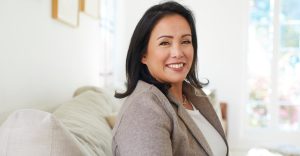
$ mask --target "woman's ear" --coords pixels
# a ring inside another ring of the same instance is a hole
[[[144,54],[141,60],[141,61],[143,64],[147,64],[147,61],[146,54]]]

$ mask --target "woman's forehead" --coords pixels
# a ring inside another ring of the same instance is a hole
[[[190,26],[186,19],[182,16],[177,14],[173,14],[161,18],[154,27],[151,33],[152,35],[156,37],[161,36],[171,36],[171,37],[175,35],[178,36],[182,36],[184,37],[190,35],[191,37],[191,31]]]

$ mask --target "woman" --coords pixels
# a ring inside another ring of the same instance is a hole
[[[199,82],[196,76],[197,62],[197,39],[195,26],[193,16],[190,10],[175,2],[166,2],[155,6],[147,10],[137,25],[133,34],[128,51],[126,63],[127,83],[127,90],[123,93],[116,93],[116,98],[127,98],[123,105],[113,130],[113,152],[115,156],[182,156],[223,156],[228,155],[228,147],[224,132],[215,112],[207,97],[201,89],[203,84]]]

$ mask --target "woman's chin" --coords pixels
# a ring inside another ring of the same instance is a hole
[[[185,77],[173,77],[169,79],[168,78],[168,83],[174,84],[178,83],[182,83],[185,79]]]

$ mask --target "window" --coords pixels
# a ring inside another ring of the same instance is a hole
[[[248,78],[247,82],[248,90],[247,116],[246,120],[248,129],[268,129],[277,130],[283,133],[294,131],[300,131],[300,0],[250,0],[250,5],[248,35],[248,51],[247,58]]]
[[[113,65],[114,61],[113,60],[114,56],[116,53],[115,45],[116,27],[116,4],[117,0],[101,0],[100,9],[100,22],[101,38],[102,40],[98,43],[100,43],[103,50],[100,59],[100,78],[101,86],[110,86],[113,84],[113,80],[114,72]]]

